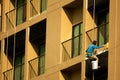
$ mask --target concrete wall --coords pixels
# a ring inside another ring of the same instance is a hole
[[[120,43],[120,34],[119,36],[120,32],[119,29],[120,31],[120,25],[119,20],[120,22],[120,15],[119,17],[120,12],[119,7],[120,9],[120,4],[119,6],[120,0],[114,0],[116,1],[110,0],[110,28],[109,33],[110,34],[109,41],[109,67],[108,80],[120,80],[120,75],[119,77],[120,72],[120,68],[119,70],[120,65],[119,60],[120,62],[120,57],[119,59],[120,53],[119,55],[120,49],[120,45],[119,47]]]

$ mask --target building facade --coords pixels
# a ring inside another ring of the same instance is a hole
[[[119,74],[120,72],[119,56],[120,48],[119,46],[120,42],[120,34],[119,36],[120,30],[120,22],[119,24],[120,19],[119,14],[120,12],[119,7],[120,0],[0,0],[0,80],[94,80],[120,80]],[[98,65],[101,67],[96,70],[92,70],[91,60],[89,59],[86,60],[86,50],[93,40],[97,40],[97,44],[105,47],[96,50],[98,54],[97,56],[99,59]]]

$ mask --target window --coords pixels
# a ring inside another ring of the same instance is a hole
[[[44,44],[40,44],[39,47],[39,75],[44,73],[45,71],[44,72],[45,68],[45,44],[43,43]]]
[[[47,0],[41,0],[41,12],[45,11],[47,7]]]
[[[73,46],[72,51],[72,57],[75,57],[82,53],[82,23],[78,24],[73,27],[73,40],[72,43],[73,45],[72,48]]]
[[[14,80],[24,80],[24,54],[18,54],[20,55],[16,55],[15,60],[14,67],[15,65],[14,72]]]
[[[108,31],[109,25],[109,23],[108,25],[109,21],[109,15],[108,11],[104,11],[98,14],[98,37],[99,45],[102,45],[107,43],[108,42],[109,32],[108,33],[109,29]]]
[[[17,4],[16,15],[16,22],[17,20],[16,25],[18,25],[24,22],[26,18],[26,9],[25,0],[17,0]]]

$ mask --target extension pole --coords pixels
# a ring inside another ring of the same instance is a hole
[[[94,80],[94,69],[93,71],[93,80]]]

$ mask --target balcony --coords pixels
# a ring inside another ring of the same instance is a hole
[[[65,61],[66,61],[80,55],[82,53],[81,49],[82,51],[82,47],[80,46],[81,42],[80,44],[81,40],[79,39],[83,36],[81,35],[74,37],[63,42],[62,44],[63,48],[63,50],[62,54],[63,52],[62,56],[62,60]],[[79,47],[75,47],[76,43],[79,43],[77,44],[78,46]]]
[[[17,33],[16,32],[16,36],[12,35],[7,38],[3,39],[5,40],[4,45],[5,43],[4,50],[5,55],[4,53],[5,57],[6,55],[5,61],[2,62],[6,64],[4,65],[7,66],[3,69],[6,71],[2,74],[4,74],[4,80],[24,80],[24,70],[25,56],[25,30],[23,30],[21,31]]]
[[[26,20],[26,2],[25,4],[18,6],[20,7],[15,8],[10,11],[6,13],[6,27],[7,25],[6,29],[8,30],[17,26],[18,25],[19,25],[25,22]]]
[[[87,31],[86,34],[89,41],[92,42],[93,38],[94,35],[94,38],[98,41],[98,45],[103,45],[107,43],[108,43],[109,33],[108,35],[109,31],[108,33],[109,29],[108,31],[109,26],[109,22],[102,24],[97,27],[94,28]]]
[[[40,13],[41,13],[45,11],[46,11],[47,7],[47,0],[30,0],[30,17],[34,17],[35,16],[40,15]]]
[[[45,55],[41,55],[40,57],[37,57],[29,61],[29,79],[31,79],[44,73],[45,71],[44,72],[45,68]]]
[[[30,0],[30,17],[36,16],[36,15],[40,14],[40,0]]]
[[[15,66],[15,67],[8,70],[3,73],[4,75],[4,80],[24,80],[24,64],[22,64]]]

